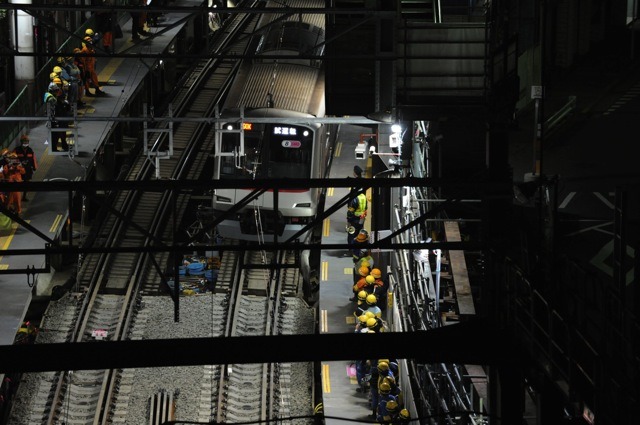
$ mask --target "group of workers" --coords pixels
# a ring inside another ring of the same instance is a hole
[[[23,135],[20,140],[20,144],[12,151],[6,148],[0,151],[0,179],[9,182],[13,182],[17,183],[25,181],[30,181],[34,173],[37,169],[37,163],[36,156],[33,150],[29,145],[30,141],[28,135]],[[5,193],[0,192],[0,202],[11,212],[18,215],[22,214],[22,201],[28,201],[27,192],[23,190],[15,190]]]
[[[399,367],[396,359],[368,359],[356,361],[356,376],[358,383],[357,393],[368,394],[371,411],[370,417],[374,419],[379,423],[390,424],[408,424],[411,420],[409,411],[405,408],[402,391],[399,385]]]
[[[73,50],[74,55],[65,57],[61,56],[56,58],[56,63],[50,74],[50,82],[43,98],[52,133],[52,151],[69,151],[66,130],[72,123],[68,120],[59,120],[63,117],[71,117],[73,108],[80,108],[86,106],[82,99],[86,96],[90,97],[107,95],[101,90],[96,71],[95,44],[100,40],[100,36],[92,28],[86,28],[82,48],[77,48]],[[94,93],[90,92],[93,87]]]
[[[375,267],[375,261],[369,248],[369,233],[364,227],[369,203],[365,193],[359,189],[359,193],[350,200],[347,206],[347,239],[353,260],[353,295],[348,301],[357,301],[354,313],[356,318],[355,333],[372,333],[385,332],[386,326],[382,313],[386,310],[389,287],[389,281],[383,278],[380,267]],[[371,417],[380,423],[391,424],[408,424],[411,418],[408,410],[404,408],[401,389],[398,385],[398,363],[395,359],[355,360],[356,377],[358,384],[357,393],[368,393],[372,413]],[[353,177],[359,179],[363,177],[363,169],[356,165],[353,169]]]
[[[356,317],[355,333],[376,333],[385,331],[386,325],[381,314],[386,310],[388,299],[389,283],[382,275],[380,267],[375,267],[375,261],[368,246],[369,242],[369,233],[364,228],[368,207],[367,195],[361,191],[349,201],[347,211],[347,238],[354,265],[352,296],[348,301],[357,301],[354,313]],[[409,412],[404,406],[401,389],[398,385],[398,364],[395,359],[355,360],[356,376],[358,384],[357,393],[369,393],[369,401],[372,412],[370,416],[378,422],[388,424],[408,424],[411,420]],[[363,177],[363,169],[356,164],[353,171],[353,176],[358,179]]]

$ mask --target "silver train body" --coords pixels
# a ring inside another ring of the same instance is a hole
[[[324,14],[293,15],[284,19],[282,14],[263,14],[258,28],[266,28],[251,41],[249,54],[270,55],[270,58],[244,59],[221,109],[221,117],[229,120],[218,125],[213,179],[304,179],[324,177],[328,148],[335,135],[332,130],[309,119],[325,116],[324,73],[319,60],[291,58],[273,59],[273,55],[322,54],[324,38]],[[319,196],[319,187],[301,190],[278,190],[278,209],[274,213],[274,198],[272,189],[236,212],[230,214],[217,227],[221,237],[243,240],[272,242],[276,233],[279,241],[285,241],[298,232],[317,215]],[[232,208],[250,194],[250,189],[215,189],[212,206],[218,216]],[[316,1],[287,2],[292,7],[324,7],[324,3]],[[266,7],[281,7],[280,3],[269,2]],[[305,240],[309,232],[296,239]]]

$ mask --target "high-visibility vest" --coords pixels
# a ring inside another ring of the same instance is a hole
[[[47,91],[44,95],[44,100],[43,98],[45,105],[48,102],[49,98],[53,97],[57,102],[57,100],[53,94]]]
[[[358,217],[362,216],[367,210],[367,202],[366,195],[364,194],[359,194],[357,198],[358,204],[358,206],[354,213],[355,216]]]

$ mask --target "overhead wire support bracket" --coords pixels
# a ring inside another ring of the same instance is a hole
[[[143,151],[149,161],[154,163],[156,179],[160,179],[160,160],[172,158],[173,153],[173,121],[169,120],[166,128],[149,128],[149,122],[155,122],[153,105],[150,109],[150,116],[147,115],[147,105],[145,102],[143,109],[143,116],[145,119],[143,122]],[[149,146],[150,140],[149,134],[168,134],[168,145],[166,150],[160,150],[163,145],[164,140],[159,136],[151,139],[151,146]],[[172,104],[169,104],[168,111],[168,117],[173,118]]]

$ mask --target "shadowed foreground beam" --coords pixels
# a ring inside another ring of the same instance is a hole
[[[362,357],[362,346],[372,347],[368,353],[374,356],[414,359],[421,363],[446,362],[472,364],[495,364],[505,360],[506,346],[504,339],[481,320],[475,320],[435,330],[403,333],[295,335],[254,337],[230,337],[159,340],[137,340],[117,342],[100,341],[81,343],[19,345],[0,346],[0,373],[47,371],[80,370],[243,363],[321,361],[346,360]]]

